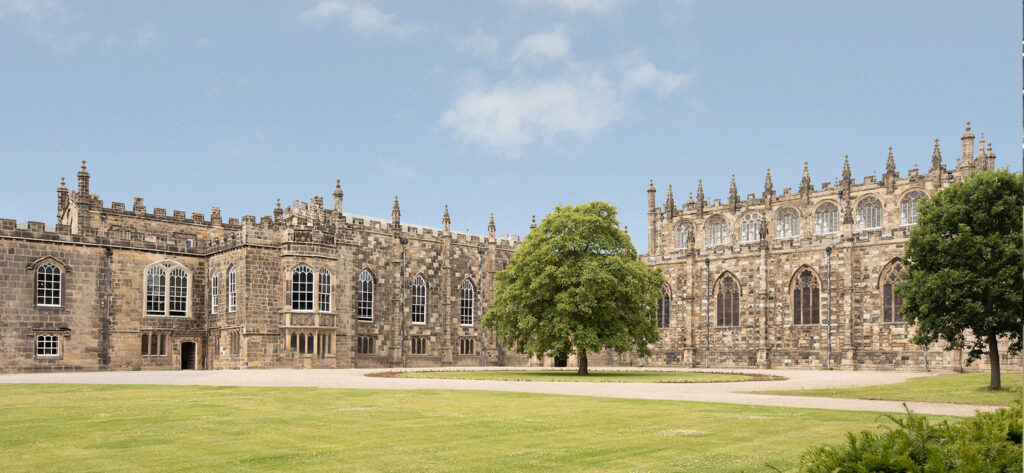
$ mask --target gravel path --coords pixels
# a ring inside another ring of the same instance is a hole
[[[368,377],[364,374],[385,370],[377,369],[334,369],[329,370],[134,371],[116,372],[46,373],[0,375],[0,383],[159,384],[170,385],[253,386],[275,387],[294,386],[328,388],[380,389],[431,389],[484,390],[608,397],[692,401],[786,407],[888,412],[903,412],[903,401],[890,401],[753,394],[749,391],[787,390],[852,387],[903,382],[910,378],[934,375],[918,372],[824,371],[812,370],[709,370],[786,376],[788,380],[711,383],[604,383],[485,381],[471,380]],[[959,416],[971,416],[977,411],[991,411],[1000,407],[944,403],[906,402],[907,406],[916,413]],[[461,370],[474,368],[455,368]]]

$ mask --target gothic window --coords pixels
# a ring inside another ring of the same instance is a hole
[[[319,272],[318,293],[319,310],[322,312],[330,312],[332,308],[332,289],[331,272],[326,268],[321,268]]]
[[[860,201],[857,206],[856,215],[855,228],[859,230],[882,228],[882,206],[878,199],[871,196]]]
[[[799,274],[793,285],[793,316],[794,324],[816,324],[820,323],[819,287],[817,278],[812,271],[808,269],[804,269]]]
[[[460,338],[460,346],[459,355],[475,355],[474,344],[475,346],[474,339],[470,338]]]
[[[776,217],[776,238],[792,238],[800,236],[799,216],[796,210],[792,208],[784,208],[779,211]]]
[[[815,234],[824,234],[837,233],[840,231],[839,220],[839,211],[834,203],[828,202],[818,207],[815,213]]]
[[[740,289],[738,284],[735,279],[730,275],[725,275],[718,284],[716,300],[717,306],[717,326],[739,326],[739,303]]]
[[[748,213],[741,219],[740,223],[739,234],[741,243],[748,243],[760,241],[760,236],[762,225],[762,218],[760,214],[752,213]]]
[[[467,278],[461,286],[460,321],[460,325],[473,325],[474,321],[474,286]]]
[[[422,324],[426,322],[425,308],[426,306],[426,285],[424,279],[418,275],[414,279],[412,285],[412,302],[411,306],[412,314],[412,318],[411,322],[415,324]]]
[[[693,230],[691,225],[687,223],[684,223],[679,225],[675,233],[675,247],[678,249],[684,249],[689,248]]]
[[[59,356],[60,352],[59,345],[59,336],[56,334],[41,334],[36,336],[36,356],[41,357],[54,357]]]
[[[374,283],[372,275],[369,271],[364,269],[359,273],[357,285],[357,320],[373,321],[373,297]]]
[[[228,273],[228,312],[236,312],[236,301],[237,295],[236,288],[237,290],[236,281],[236,271],[234,267],[231,267]]]
[[[313,311],[313,271],[305,265],[301,265],[292,270],[291,287],[291,309],[295,311]]]
[[[728,244],[728,227],[724,219],[724,218],[717,216],[709,220],[706,226],[706,246],[715,246]]]
[[[925,197],[924,193],[917,191],[912,191],[904,196],[901,202],[900,211],[900,225],[916,225],[918,216],[918,212],[917,208],[920,200]]]
[[[426,349],[427,337],[417,336],[411,338],[411,355],[426,355]]]
[[[216,314],[217,312],[219,300],[219,274],[215,272],[211,278],[211,284],[210,297],[211,301],[210,306],[210,310],[212,314]]]
[[[36,303],[39,306],[52,307],[57,307],[61,306],[61,269],[52,263],[47,263],[36,268]]]
[[[671,299],[667,288],[662,291],[662,297],[658,299],[657,306],[657,311],[655,317],[657,328],[668,328],[670,324],[670,303]]]
[[[897,283],[902,281],[901,274],[903,270],[903,265],[899,262],[894,262],[885,272],[882,278],[883,322],[905,322],[905,316],[899,313],[903,302],[902,298],[895,291],[895,287]]]
[[[158,316],[173,316],[182,317],[187,315],[188,309],[188,302],[189,274],[186,269],[172,262],[160,262],[149,267],[145,272],[146,288],[146,314]]]

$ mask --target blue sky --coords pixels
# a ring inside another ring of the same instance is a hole
[[[816,185],[840,174],[843,154],[849,154],[855,178],[883,171],[889,145],[902,173],[916,163],[926,169],[934,139],[939,137],[946,164],[954,164],[965,120],[994,144],[998,164],[1020,170],[1021,117],[1021,4],[1017,2],[807,2],[636,0],[401,1],[66,2],[58,0],[0,0],[0,217],[54,222],[58,178],[73,180],[81,159],[88,159],[93,191],[108,203],[144,196],[148,207],[208,212],[218,205],[225,217],[270,215],[276,197],[285,203],[321,194],[329,202],[335,178],[341,178],[346,212],[388,218],[394,194],[400,197],[403,221],[439,227],[444,204],[449,204],[454,228],[483,233],[493,211],[499,233],[526,234],[532,213],[540,218],[557,204],[605,200],[617,205],[639,251],[646,252],[646,187],[653,176],[661,204],[671,183],[680,202],[703,180],[708,199],[726,198],[732,172],[742,195],[761,192],[766,167],[771,167],[776,190],[798,186],[804,160]]]

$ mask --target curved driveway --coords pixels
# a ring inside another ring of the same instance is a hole
[[[888,412],[903,412],[903,401],[890,401],[754,394],[749,391],[760,391],[851,387],[902,382],[910,378],[935,375],[920,372],[823,371],[815,370],[709,370],[723,372],[756,373],[785,376],[788,380],[711,383],[632,383],[532,382],[366,377],[367,373],[386,371],[381,369],[267,370],[247,370],[183,371],[140,371],[14,374],[0,375],[0,383],[49,383],[128,384],[296,387],[372,389],[440,389],[508,391],[551,394],[709,402],[786,407]],[[989,411],[999,407],[929,402],[906,402],[907,406],[916,413],[961,416],[973,415],[976,410]]]

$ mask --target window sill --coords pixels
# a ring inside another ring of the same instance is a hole
[[[146,314],[143,316],[147,317],[162,318],[185,319],[190,318],[190,316],[186,315],[175,315],[153,314]]]
[[[62,308],[62,305],[54,305],[40,304],[36,304],[36,308],[54,309],[55,308]]]

